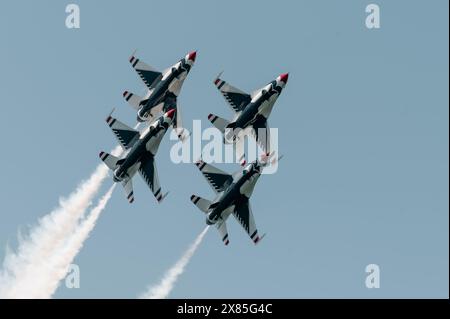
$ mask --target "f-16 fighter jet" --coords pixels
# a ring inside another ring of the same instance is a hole
[[[226,225],[227,218],[232,214],[242,226],[255,244],[259,242],[264,236],[259,237],[255,222],[250,205],[249,199],[262,172],[264,167],[269,164],[268,160],[270,156],[265,156],[267,160],[255,161],[248,164],[242,169],[232,175],[218,169],[200,159],[196,164],[210,185],[216,193],[216,198],[212,201],[207,200],[195,195],[191,195],[191,201],[202,211],[206,214],[206,224],[211,226],[215,224],[225,245],[229,245],[229,238]]]
[[[123,92],[124,99],[137,111],[137,121],[140,122],[152,121],[155,116],[161,112],[166,112],[172,109],[176,109],[176,118],[172,124],[177,133],[179,138],[183,139],[183,134],[180,111],[177,107],[177,98],[181,90],[184,81],[195,62],[196,56],[195,51],[188,54],[175,64],[162,72],[158,71],[133,55],[130,57],[129,61],[148,88],[146,95],[142,97],[128,91]]]
[[[100,152],[99,156],[104,162],[113,172],[113,178],[114,182],[121,182],[125,190],[126,197],[131,204],[134,200],[132,182],[132,178],[135,174],[138,171],[151,190],[158,202],[161,202],[167,194],[162,194],[155,163],[155,156],[162,139],[171,123],[172,124],[176,110],[171,109],[156,120],[146,129],[141,133],[129,127],[110,115],[106,120],[121,145],[128,153],[121,159],[105,152]]]
[[[231,122],[213,114],[209,114],[208,118],[212,124],[222,132],[225,136],[224,141],[227,143],[236,143],[239,139],[239,134],[247,128],[252,128],[251,133],[265,154],[271,153],[270,144],[269,128],[267,120],[272,110],[274,104],[288,81],[288,73],[284,73],[263,87],[250,94],[246,93],[235,87],[229,84],[220,78],[221,74],[215,79],[214,83],[224,97],[235,113],[235,115]],[[241,152],[240,161],[242,161],[244,156],[243,152]]]

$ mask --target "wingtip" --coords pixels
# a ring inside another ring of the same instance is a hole
[[[129,62],[132,63],[133,63],[134,59],[135,59],[135,55],[137,51],[137,49],[135,49],[132,53],[129,58]]]
[[[166,193],[158,198],[157,199],[158,203],[160,203],[166,198],[169,193],[169,191],[166,192]]]
[[[257,236],[255,239],[254,244],[255,242],[255,245],[259,244],[266,235],[266,233],[264,233],[261,237]]]
[[[127,197],[127,199],[130,204],[134,202],[134,197],[133,190]]]
[[[217,85],[218,85],[218,84],[221,80],[220,78],[223,73],[223,71],[221,71],[216,77],[214,81],[214,84]]]
[[[195,164],[198,168],[203,162],[202,158],[199,158],[195,163]]]
[[[112,119],[112,115],[115,110],[115,106],[111,111],[106,119],[106,122],[109,123]]]

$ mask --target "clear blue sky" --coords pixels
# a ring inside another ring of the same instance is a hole
[[[81,30],[70,30],[65,27],[65,7],[70,1],[2,1],[0,13],[0,70],[2,155],[0,159],[1,174],[0,259],[8,242],[15,247],[17,230],[33,224],[56,205],[59,196],[66,195],[99,164],[98,151],[111,149],[116,141],[103,119],[114,105],[119,119],[134,126],[135,114],[120,96],[125,88],[140,94],[145,87],[126,61],[135,48],[140,58],[162,70],[192,50],[198,49],[197,61],[184,86],[180,99],[187,128],[195,118],[208,127],[207,115],[211,112],[228,118],[232,114],[211,82],[219,71],[225,70],[223,78],[246,91],[254,90],[284,72],[290,72],[289,81],[271,114],[270,125],[279,128],[280,150],[285,156],[276,175],[262,176],[251,199],[258,228],[268,236],[256,248],[234,220],[229,220],[230,247],[224,247],[215,231],[210,231],[170,297],[362,297],[448,297],[449,268],[448,141],[448,1],[374,1],[381,7],[381,30],[368,30],[365,26],[365,6],[373,1],[234,1],[75,1],[81,8]],[[204,227],[204,217],[188,199],[193,192],[208,198],[214,194],[193,164],[174,165],[168,160],[171,143],[166,136],[157,157],[161,184],[172,193],[159,207],[142,179],[135,178],[135,203],[130,206],[119,188],[75,262],[81,267],[81,289],[59,288],[55,297],[136,297],[148,284],[156,283]],[[381,289],[368,289],[364,286],[366,264],[377,263],[381,269]]]

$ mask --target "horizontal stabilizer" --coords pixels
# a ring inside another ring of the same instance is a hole
[[[221,132],[224,133],[225,131],[225,130],[230,123],[229,121],[222,118],[213,114],[209,114],[208,116],[208,120]]]
[[[142,101],[142,97],[128,91],[124,91],[123,95],[124,99],[128,102],[133,109],[138,110],[140,109],[140,102]]]
[[[211,205],[211,201],[207,200],[195,195],[192,195],[190,199],[199,209],[205,213],[208,213],[208,210]]]
[[[119,160],[118,158],[113,155],[110,154],[102,151],[99,155],[100,158],[111,170],[115,170],[118,164]]]

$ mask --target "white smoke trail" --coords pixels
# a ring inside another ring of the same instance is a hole
[[[202,241],[209,227],[208,225],[198,236],[188,249],[176,263],[165,274],[160,283],[154,286],[149,287],[139,298],[144,299],[163,299],[167,298],[174,286],[179,276],[183,273],[186,266],[187,265]]]
[[[48,214],[40,218],[36,226],[30,230],[29,236],[25,239],[20,240],[17,252],[8,251],[3,263],[3,268],[0,272],[0,298],[46,298],[42,293],[42,287],[46,285],[43,279],[48,277],[46,275],[51,269],[48,264],[49,257],[61,248],[68,236],[70,236],[78,225],[79,219],[83,217],[93,198],[97,193],[100,187],[108,174],[108,168],[103,164],[99,164],[89,179],[81,183],[74,192],[65,199],[60,199],[59,206]],[[112,152],[113,155],[120,155],[122,151],[119,145]]]
[[[114,189],[117,184],[113,184],[98,202],[96,206],[92,209],[88,215],[78,226],[61,251],[55,254],[50,261],[51,271],[44,274],[48,277],[43,279],[45,286],[41,288],[42,290],[42,294],[47,298],[51,298],[58,287],[59,282],[66,276],[71,264],[94,228],[99,217],[112,195]]]

